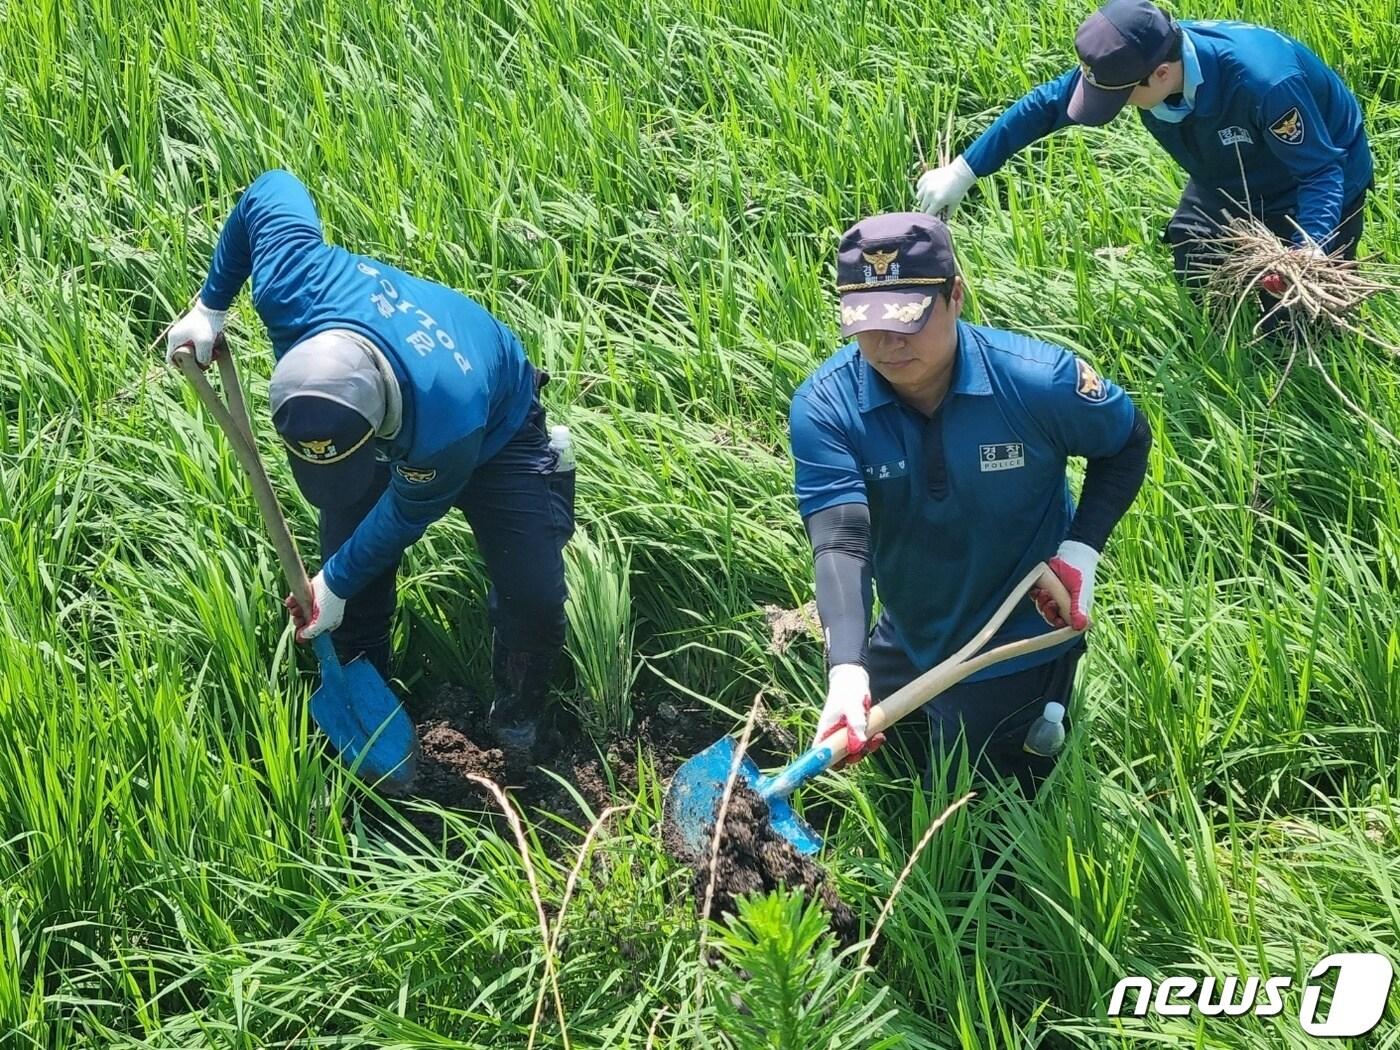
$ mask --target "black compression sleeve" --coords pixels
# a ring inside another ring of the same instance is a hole
[[[870,514],[866,504],[840,504],[820,511],[806,518],[804,523],[814,551],[816,601],[826,643],[829,666],[845,663],[865,664],[868,631],[873,606],[872,577],[870,559]]]
[[[1135,499],[1144,478],[1152,440],[1150,428],[1140,409],[1136,409],[1135,419],[1127,442],[1116,455],[1088,460],[1080,502],[1066,539],[1083,542],[1098,551],[1102,551],[1111,532]]]

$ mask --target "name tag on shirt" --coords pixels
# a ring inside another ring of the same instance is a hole
[[[980,470],[984,472],[999,471],[1022,468],[1025,464],[1023,443],[1006,443],[984,444],[979,446],[980,456]]]
[[[888,480],[907,476],[907,459],[901,459],[887,463],[870,465],[863,465],[864,476],[869,480]]]

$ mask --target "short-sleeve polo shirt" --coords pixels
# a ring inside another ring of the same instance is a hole
[[[873,573],[882,605],[905,652],[917,667],[930,668],[970,640],[1035,562],[1051,558],[1067,534],[1074,508],[1066,473],[1067,457],[1100,458],[1115,455],[1127,444],[1136,410],[1126,393],[1068,350],[1023,335],[959,322],[956,366],[949,392],[931,418],[902,402],[852,343],[836,353],[797,389],[789,412],[796,493],[802,517],[842,503],[867,503],[871,516]],[[990,644],[999,645],[1048,630],[1029,599],[1009,619]],[[1056,658],[1068,645],[995,665],[970,679],[997,677]]]

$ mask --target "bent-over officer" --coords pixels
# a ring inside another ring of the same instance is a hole
[[[495,696],[489,719],[500,744],[527,759],[535,747],[552,671],[564,639],[565,580],[562,550],[573,531],[574,476],[551,447],[537,388],[542,384],[515,334],[473,300],[454,290],[410,275],[388,264],[327,243],[306,186],[286,171],[269,171],[244,191],[225,223],[197,304],[168,331],[168,351],[191,345],[201,367],[210,363],[229,305],[250,277],[254,307],[268,329],[276,361],[270,384],[270,408],[299,489],[319,511],[322,566],[312,580],[313,607],[306,611],[287,599],[302,643],[331,630],[336,649],[345,661],[363,653],[387,678],[397,571],[404,551],[453,506],[461,509],[472,529],[490,575],[489,609]]]
[[[1074,41],[1081,65],[1034,89],[1009,108],[961,155],[947,165],[925,172],[918,184],[918,205],[933,215],[954,208],[977,178],[990,175],[1025,146],[1069,124],[1104,125],[1131,103],[1145,127],[1190,176],[1176,210],[1165,227],[1164,238],[1172,245],[1177,276],[1188,283],[1200,278],[1218,255],[1207,243],[1225,219],[1249,212],[1297,249],[1355,259],[1374,164],[1357,99],[1337,74],[1301,42],[1273,29],[1232,21],[1177,21],[1149,0],[1112,0],[1080,24]]]
[[[1151,440],[1146,420],[1123,391],[1069,351],[1023,335],[961,322],[964,293],[946,224],[920,212],[868,217],[842,235],[837,264],[842,336],[854,337],[799,387],[790,406],[791,440],[798,504],[814,553],[816,600],[827,646],[830,686],[815,738],[845,728],[853,754],[866,754],[881,742],[865,737],[868,708],[966,645],[1035,563],[1046,560],[1050,570],[989,644],[997,645],[1037,635],[1050,625],[1087,628],[1100,550],[1141,486]],[[1083,639],[1000,663],[971,676],[926,706],[935,753],[953,747],[962,736],[982,773],[1016,777],[1029,794],[1055,761],[1024,752],[1025,734],[1049,698],[1067,705]],[[1081,503],[1074,507],[1065,466],[1074,455],[1088,459]],[[884,606],[872,632],[872,582]]]

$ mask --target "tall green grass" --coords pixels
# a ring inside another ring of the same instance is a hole
[[[791,390],[838,343],[829,288],[835,235],[861,214],[910,205],[916,128],[927,151],[951,115],[959,147],[1022,89],[1066,67],[1083,4],[954,2],[936,7],[804,0],[485,2],[0,2],[0,1032],[13,1046],[527,1046],[546,964],[535,909],[516,844],[479,812],[448,814],[449,843],[387,841],[319,745],[304,704],[313,680],[283,628],[278,573],[238,467],[192,396],[159,367],[158,332],[197,290],[221,221],[241,187],[269,165],[289,166],[311,186],[333,239],[469,291],[522,333],[579,445],[582,529],[627,543],[638,705],[672,695],[742,714],[755,694],[800,738],[814,725],[824,668],[810,641],[771,653],[761,607],[811,598],[810,558],[791,497],[784,419]],[[1105,557],[1076,730],[1058,776],[1035,806],[993,792],[957,814],[916,860],[867,975],[823,950],[809,916],[781,899],[755,905],[702,970],[685,885],[655,836],[663,786],[644,762],[634,808],[599,830],[558,938],[566,1032],[546,1008],[535,1046],[751,1045],[777,1031],[849,1031],[841,1045],[948,1047],[1187,1045],[1240,1048],[1306,1045],[1293,1020],[1106,1019],[1103,1006],[1120,975],[1299,973],[1330,950],[1380,950],[1399,960],[1400,478],[1396,455],[1303,369],[1270,405],[1280,365],[1239,331],[1223,333],[1176,290],[1159,236],[1182,176],[1128,118],[1040,143],[972,192],[954,221],[975,317],[1073,345],[1132,391],[1157,435],[1146,487]],[[1327,1],[1281,11],[1253,0],[1179,13],[1254,18],[1294,31],[1343,72],[1363,99],[1380,165],[1367,252],[1400,253],[1394,168],[1400,148],[1399,20],[1395,0]],[[468,529],[456,517],[436,525],[406,561],[397,641],[410,688],[486,680],[485,577]],[[808,812],[827,828],[826,863],[869,927],[922,833],[951,799],[868,764],[806,792]],[[1400,427],[1400,383],[1392,361],[1341,340],[1325,349],[1336,380],[1389,429]],[[529,857],[552,917],[587,828],[535,819]],[[265,415],[269,348],[245,295],[231,323],[255,411]],[[315,531],[264,425],[264,449],[304,550]],[[751,1000],[736,983],[761,960],[775,968]],[[1400,308],[1383,303],[1368,322],[1394,339]],[[1372,1045],[1397,1045],[1395,1002]],[[605,673],[619,704],[622,656]]]

